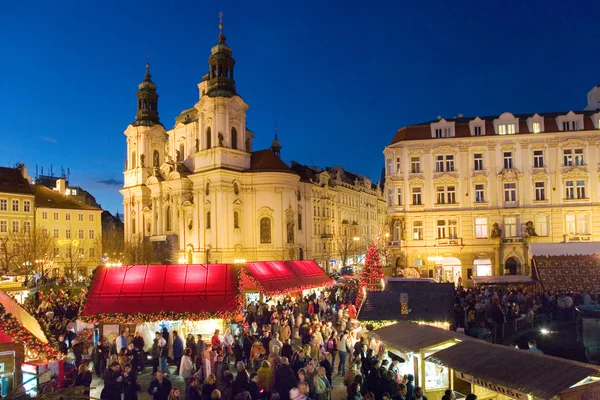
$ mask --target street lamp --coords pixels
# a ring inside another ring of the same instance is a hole
[[[361,239],[357,236],[355,236],[351,239],[356,242],[360,240]]]

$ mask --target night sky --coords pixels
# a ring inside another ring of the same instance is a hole
[[[33,176],[37,165],[48,173],[51,164],[58,175],[61,166],[71,169],[71,183],[91,191],[106,210],[123,210],[120,189],[126,149],[124,131],[135,118],[137,84],[143,79],[146,54],[150,54],[152,77],[158,86],[160,118],[167,129],[174,125],[174,117],[198,101],[197,85],[208,69],[207,59],[218,35],[218,12],[223,9],[226,37],[237,63],[235,73],[238,92],[249,105],[247,124],[256,134],[254,149],[270,147],[275,121],[278,125],[284,160],[322,166],[340,165],[378,181],[383,163],[382,152],[398,128],[442,116],[499,114],[505,111],[518,113],[584,109],[588,90],[600,83],[600,7],[592,1],[428,1],[424,2],[328,1],[46,1],[6,1],[0,3],[0,165],[9,166],[25,161]]]

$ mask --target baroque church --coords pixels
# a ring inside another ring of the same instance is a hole
[[[314,185],[327,186],[332,179],[326,171],[320,174],[318,182],[301,182],[301,175],[280,159],[281,146],[276,135],[270,149],[253,151],[253,132],[246,127],[246,113],[249,107],[237,92],[234,77],[235,60],[226,40],[221,22],[217,44],[213,46],[208,60],[209,70],[198,85],[199,101],[175,118],[175,126],[167,131],[159,118],[157,85],[152,81],[148,63],[144,80],[139,84],[136,119],[126,128],[127,152],[123,190],[126,240],[142,237],[153,242],[167,243],[176,250],[181,263],[231,263],[237,260],[258,261],[315,258],[311,237],[313,226],[310,215]],[[366,179],[360,183],[370,192],[382,193]]]

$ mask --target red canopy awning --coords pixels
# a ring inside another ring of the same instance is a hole
[[[117,267],[100,266],[95,274],[82,315],[86,319],[97,318],[107,320],[142,320],[147,322],[160,320],[197,319],[219,318],[232,315],[238,310],[238,277],[234,265],[220,264],[210,265],[133,265]]]
[[[260,292],[268,295],[281,294],[300,291],[319,287],[330,286],[334,283],[333,279],[323,271],[321,267],[313,261],[309,260],[301,261],[277,261],[247,262],[245,272],[252,282]],[[252,289],[247,283],[246,279],[244,279],[244,289]]]

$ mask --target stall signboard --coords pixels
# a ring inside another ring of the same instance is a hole
[[[518,400],[528,400],[528,395],[524,393],[518,391],[514,389],[508,388],[473,376],[457,371],[456,371],[459,378],[463,380],[501,394]]]

